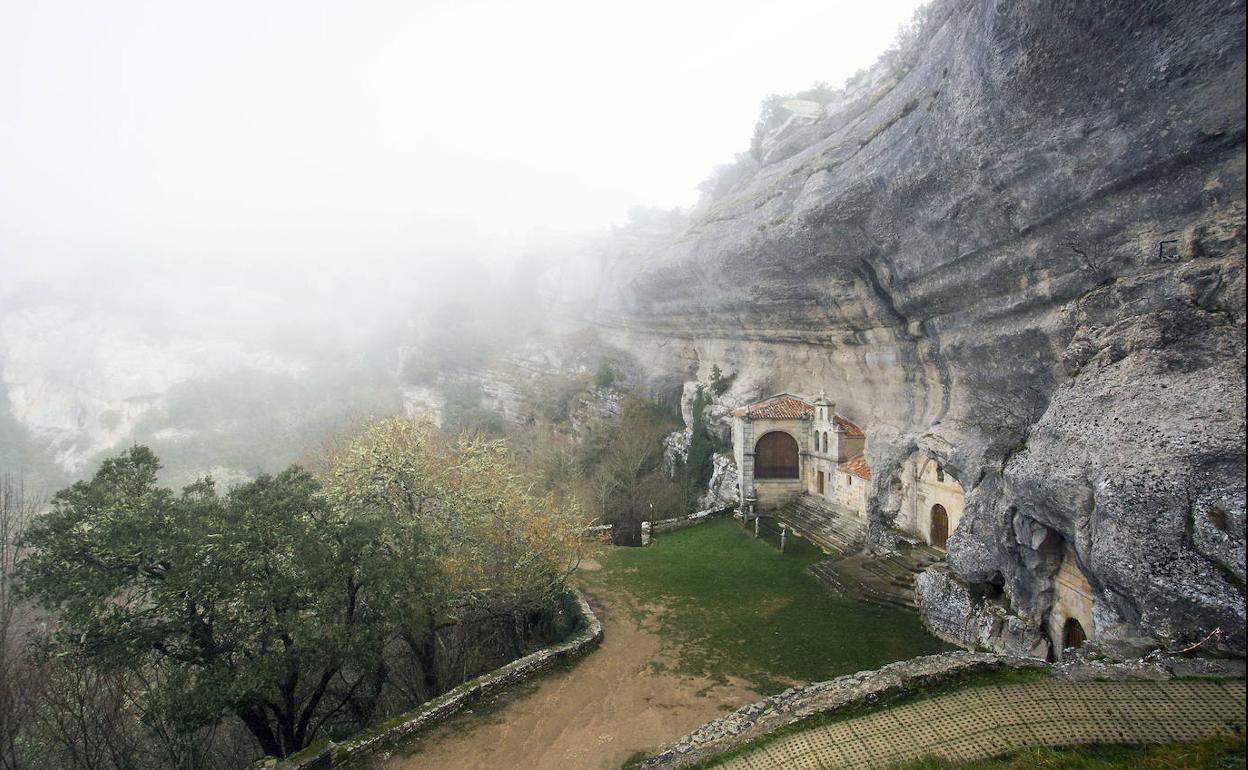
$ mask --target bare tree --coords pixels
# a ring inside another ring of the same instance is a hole
[[[37,677],[26,659],[24,639],[31,618],[29,608],[19,598],[14,581],[16,565],[20,558],[21,535],[38,510],[39,500],[26,489],[23,479],[6,474],[0,477],[0,769],[9,770],[20,765],[18,738],[22,726],[29,723],[34,702],[32,697]]]
[[[1051,397],[1051,384],[1049,379],[1040,374],[1009,379],[984,376],[973,377],[968,383],[967,414],[962,422],[993,439],[994,443],[1010,454],[1019,451],[1025,446],[1033,426],[1043,417]]]

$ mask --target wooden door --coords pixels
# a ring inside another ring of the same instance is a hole
[[[825,492],[825,473],[821,470],[817,472],[817,490],[820,495],[823,495]]]
[[[1064,649],[1080,647],[1086,640],[1086,634],[1081,624],[1075,618],[1071,618],[1066,621],[1064,628],[1062,647]]]
[[[759,439],[755,447],[755,463],[754,478],[759,479],[799,479],[799,453],[797,441],[787,433],[777,431],[767,433]]]
[[[935,504],[931,511],[930,534],[930,539],[931,545],[943,549],[947,547],[947,543],[949,532],[949,526],[947,513],[941,504]]]

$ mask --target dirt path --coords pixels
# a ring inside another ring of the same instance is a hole
[[[581,580],[605,631],[602,646],[571,667],[544,677],[486,709],[464,713],[388,757],[375,757],[370,766],[387,770],[450,770],[464,768],[550,770],[615,770],[636,753],[655,750],[700,725],[760,696],[739,681],[720,686],[708,680],[668,672],[681,650],[657,634],[652,620],[639,620],[622,601],[612,599],[591,580]],[[651,667],[656,659],[667,666]]]

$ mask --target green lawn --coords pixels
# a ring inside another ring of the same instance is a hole
[[[720,520],[658,537],[648,548],[610,548],[601,554],[602,571],[585,574],[590,591],[608,591],[637,607],[656,602],[666,609],[657,616],[665,636],[684,642],[679,670],[723,680],[728,674],[744,678],[766,693],[778,692],[792,682],[820,681],[916,656],[955,649],[925,632],[916,613],[867,605],[833,594],[805,569],[824,555],[806,541],[791,537],[783,554],[773,544],[754,538],[735,520]]]

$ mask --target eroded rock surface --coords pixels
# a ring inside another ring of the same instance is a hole
[[[1244,8],[1241,2],[1048,3],[955,0],[937,3],[913,48],[886,60],[810,123],[786,134],[739,183],[696,211],[686,230],[607,261],[594,317],[603,335],[634,354],[657,381],[707,381],[712,365],[737,375],[732,393],[743,398],[783,390],[829,394],[840,412],[866,429],[874,488],[872,543],[887,543],[887,527],[897,513],[900,464],[918,448],[935,455],[967,490],[967,512],[950,543],[950,567],[958,580],[1000,588],[1019,623],[1038,633],[1052,601],[1052,578],[1067,543],[1095,591],[1095,636],[1194,642],[1220,627],[1234,650],[1244,650]]]

